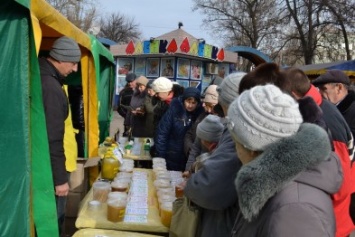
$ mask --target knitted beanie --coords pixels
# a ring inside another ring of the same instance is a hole
[[[218,101],[221,105],[225,106],[229,106],[235,98],[239,96],[238,92],[239,90],[239,83],[246,73],[242,72],[235,72],[237,73],[232,73],[223,79],[222,83],[217,87],[218,97]]]
[[[217,85],[212,85],[208,86],[208,87],[205,92],[204,102],[215,104],[219,103],[218,102],[218,96],[217,89]]]
[[[197,125],[196,134],[196,136],[202,140],[204,140],[210,142],[218,142],[220,139],[222,135],[224,128],[224,127],[219,117],[215,115],[208,115]]]
[[[152,89],[152,84],[154,80],[149,80],[146,86],[148,88]]]
[[[197,88],[193,87],[187,87],[189,88],[185,88],[183,93],[182,96],[183,101],[189,98],[191,98],[191,97],[196,99],[196,101],[200,102],[201,97],[201,93],[200,92]]]
[[[244,91],[237,99],[233,101],[228,110],[228,115],[229,121],[228,128],[234,138],[235,138],[243,145],[250,150],[255,151],[264,151],[266,147],[284,137],[288,137],[294,134],[298,131],[299,127],[303,121],[302,116],[299,110],[298,103],[290,96],[284,93],[276,86],[269,84],[264,86],[256,86],[249,90]]]
[[[141,84],[145,86],[147,86],[147,84],[149,81],[145,76],[141,76],[137,78],[136,81],[137,84]]]
[[[155,79],[152,85],[153,90],[157,93],[162,92],[168,92],[172,90],[173,84],[171,80],[165,77],[160,77],[156,79]]]
[[[65,62],[74,62],[76,63],[80,61],[81,57],[81,52],[77,42],[70,38],[65,36],[62,37],[57,39],[54,43],[49,53],[50,56],[58,61]]]
[[[133,82],[136,78],[137,77],[136,74],[132,73],[128,73],[128,75],[127,73],[125,78],[126,82]]]

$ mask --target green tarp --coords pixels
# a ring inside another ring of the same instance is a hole
[[[2,180],[0,187],[0,205],[1,209],[0,220],[0,236],[12,237],[34,236],[33,223],[36,223],[37,237],[53,237],[58,236],[58,231],[53,184],[49,155],[44,113],[42,99],[39,69],[31,20],[30,7],[30,0],[0,0],[0,105],[2,113],[0,119],[0,144],[1,164],[0,169]],[[108,134],[111,112],[114,77],[113,66],[113,58],[109,51],[100,44],[93,37],[92,45],[95,62],[96,74],[100,105],[99,117],[100,129],[100,141]]]
[[[56,228],[56,215],[55,211],[51,170],[50,170],[43,109],[41,105],[40,80],[35,47],[31,28],[30,13],[26,1],[20,1],[21,5],[15,1],[2,1],[0,8],[0,63],[1,80],[0,93],[0,103],[2,114],[0,121],[1,140],[0,151],[2,159],[0,170],[3,178],[1,189],[0,205],[2,209],[0,224],[1,236],[31,236],[31,199],[37,199],[36,195],[41,199],[33,204],[34,209],[38,209],[34,215],[47,222],[38,232],[39,236],[56,236],[58,232]],[[39,175],[32,177],[31,167],[35,172]],[[35,188],[31,191],[31,182]]]

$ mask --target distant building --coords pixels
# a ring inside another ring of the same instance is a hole
[[[127,72],[131,71],[138,75],[143,75],[150,79],[155,79],[161,76],[167,77],[185,87],[195,87],[203,91],[217,74],[224,72],[222,76],[226,76],[235,69],[238,58],[238,54],[209,44],[202,39],[196,38],[182,29],[180,25],[178,29],[172,31],[157,37],[153,37],[148,40],[134,42],[132,41],[127,44],[121,45],[117,44],[110,47],[110,51],[115,57],[117,65],[116,95],[125,84],[125,76]]]

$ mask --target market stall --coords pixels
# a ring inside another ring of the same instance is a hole
[[[1,133],[2,144],[0,150],[3,157],[9,157],[3,160],[1,171],[4,181],[1,188],[4,194],[0,202],[3,214],[0,221],[0,227],[3,236],[34,236],[34,224],[36,228],[37,236],[58,236],[57,221],[51,171],[49,159],[48,145],[43,108],[38,58],[41,54],[48,50],[55,39],[64,35],[75,39],[79,44],[82,54],[80,65],[80,71],[71,78],[72,82],[76,81],[82,86],[85,130],[85,157],[97,156],[97,150],[100,139],[100,133],[106,133],[99,129],[108,130],[98,121],[107,121],[110,117],[110,109],[100,110],[110,105],[113,81],[113,57],[105,48],[94,39],[76,27],[44,0],[5,0],[0,2],[0,45],[1,53],[0,58],[1,64],[0,71],[2,76],[1,97],[1,106],[3,111]],[[105,88],[107,93],[97,91]],[[100,117],[100,112],[105,115]]]
[[[336,69],[341,70],[352,79],[355,78],[355,60],[351,60],[349,61],[340,61],[327,63],[317,64],[313,64],[300,66],[297,68],[299,68],[305,72],[307,76],[308,76],[312,79],[314,79],[320,75],[325,73],[327,70]]]

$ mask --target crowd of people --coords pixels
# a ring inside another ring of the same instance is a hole
[[[351,90],[350,78],[340,70],[331,70],[311,81],[304,72],[297,68],[282,69],[275,63],[263,63],[248,73],[238,72],[230,74],[219,81],[218,85],[211,85],[202,93],[194,87],[184,88],[164,77],[149,81],[145,78],[139,77],[135,79],[137,85],[134,94],[140,98],[139,103],[132,98],[128,114],[125,118],[125,124],[132,126],[132,137],[136,136],[134,127],[139,126],[140,133],[152,135],[155,145],[151,151],[152,156],[166,158],[167,169],[182,171],[185,181],[178,187],[184,190],[184,195],[200,209],[199,223],[196,236],[334,236],[347,237],[355,230],[355,194],[355,174],[352,168],[355,120],[355,92]],[[152,126],[141,127],[144,122],[134,117],[146,116]]]
[[[352,166],[355,128],[355,93],[352,89],[349,77],[341,70],[330,70],[312,81],[299,68],[282,69],[275,63],[263,63],[248,73],[238,72],[232,73],[212,84],[202,93],[195,87],[184,88],[165,77],[149,80],[143,76],[127,73],[126,78],[127,84],[120,94],[118,113],[125,118],[123,136],[142,137],[154,137],[154,145],[150,151],[152,156],[166,158],[167,169],[181,171],[185,181],[178,186],[187,198],[199,208],[199,223],[195,236],[247,236],[277,236],[332,236],[343,237],[350,236],[355,229],[355,174]],[[42,92],[54,186],[57,204],[58,226],[62,226],[66,200],[69,190],[68,180],[71,171],[75,169],[75,155],[70,156],[65,153],[65,127],[70,111],[63,78],[77,71],[81,55],[80,47],[73,39],[62,37],[55,41],[47,57],[39,59],[41,74]]]

